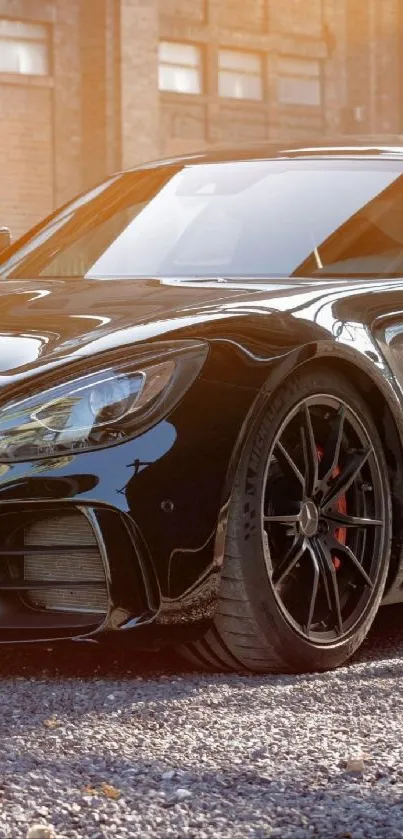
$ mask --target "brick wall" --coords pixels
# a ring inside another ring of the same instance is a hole
[[[106,69],[106,55],[107,9],[106,0],[97,0],[97,14],[94,16],[94,6],[92,0],[82,0],[80,10],[80,25],[81,87],[81,160],[83,187],[89,187],[101,180],[107,167],[106,146],[107,142],[106,119],[107,76]]]
[[[374,122],[378,131],[389,133],[401,131],[402,127],[402,51],[403,43],[402,20],[402,5],[400,0],[384,0],[380,3],[372,0],[374,23],[373,31],[372,50],[375,83],[373,90],[375,101]]]
[[[280,32],[297,35],[304,35],[309,38],[321,38],[323,33],[322,0],[281,0],[281,2],[275,0],[270,6],[270,16],[273,27]]]
[[[213,143],[251,142],[283,137],[291,140],[300,137],[323,136],[325,118],[336,126],[340,107],[335,88],[331,97],[324,96],[321,108],[301,106],[283,106],[279,103],[277,79],[280,59],[289,56],[317,59],[331,84],[334,68],[337,73],[339,68],[330,61],[323,11],[323,0],[251,0],[247,3],[242,0],[201,0],[194,4],[186,0],[164,0],[160,5],[160,34],[163,39],[199,44],[203,50],[206,68],[204,94],[198,97],[161,94],[160,148],[164,155],[203,148]],[[222,99],[218,95],[218,54],[220,46],[258,53],[262,61],[264,93],[263,100],[258,102]],[[344,0],[337,0],[338,9],[344,6]],[[338,37],[344,39],[344,34],[339,27]],[[331,0],[334,7],[336,0]]]
[[[49,79],[21,79],[18,75],[0,73],[0,223],[10,226],[14,239],[51,210],[54,202],[53,187],[54,157],[53,152],[53,89]],[[15,17],[23,21],[29,21],[33,18],[38,22],[51,25],[54,19],[54,8],[52,3],[39,0],[0,0],[0,17]]]
[[[59,205],[81,190],[83,185],[81,164],[82,160],[81,87],[81,61],[79,32],[80,28],[80,10],[82,0],[54,0],[53,55],[54,111],[55,184],[54,182],[55,202]]]
[[[15,238],[42,217],[51,211],[53,203],[52,114],[52,91],[45,86],[35,86],[30,89],[14,84],[2,84],[0,88],[0,223],[9,226]]]
[[[81,136],[80,85],[81,75],[78,33],[79,29],[79,0],[52,0],[0,0],[0,17],[44,23],[50,27],[50,77],[39,77],[0,73],[0,209],[2,223],[8,224],[15,238],[82,187],[81,166]]]
[[[145,160],[157,157],[159,153],[159,119],[158,74],[159,8],[158,0],[121,0],[120,22],[121,78],[121,105],[122,123],[121,146],[122,165],[127,168]]]

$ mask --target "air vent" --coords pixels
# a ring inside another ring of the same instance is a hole
[[[45,611],[106,614],[108,602],[104,567],[96,538],[89,521],[82,513],[76,512],[72,514],[60,514],[41,518],[27,525],[24,531],[24,581],[41,584],[24,592],[24,600],[32,607]]]

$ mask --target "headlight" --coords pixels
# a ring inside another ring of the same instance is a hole
[[[0,462],[13,462],[58,455],[108,446],[125,441],[147,429],[172,409],[200,372],[207,353],[207,345],[201,342],[183,341],[169,345],[163,344],[146,354],[136,361],[115,363],[20,400],[11,402],[0,409]]]

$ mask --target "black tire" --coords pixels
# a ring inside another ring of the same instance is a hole
[[[231,499],[219,603],[213,625],[204,638],[186,647],[186,657],[199,666],[211,669],[262,672],[305,672],[332,669],[345,663],[365,639],[376,614],[387,578],[391,537],[391,500],[387,468],[381,442],[368,406],[345,376],[318,366],[293,375],[271,398],[264,418],[247,448],[239,466]],[[291,524],[279,522],[282,506],[297,510],[298,521]],[[291,463],[284,457],[289,454],[283,443],[284,439],[291,448]],[[273,514],[268,522],[263,521],[265,508]],[[347,479],[362,463],[350,485]],[[351,516],[360,516],[360,524],[351,523]],[[316,500],[307,504],[308,495]],[[297,499],[299,485],[302,500]],[[306,613],[306,625],[300,616]]]

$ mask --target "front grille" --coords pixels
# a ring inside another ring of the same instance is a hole
[[[66,514],[57,513],[29,521],[24,528],[24,546],[23,577],[27,587],[24,596],[25,603],[36,609],[58,612],[93,613],[99,615],[107,614],[108,600],[104,567],[97,540],[89,521],[80,511]],[[28,588],[27,583],[33,583],[32,588]]]

